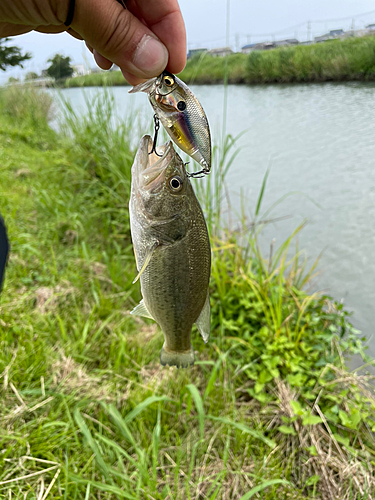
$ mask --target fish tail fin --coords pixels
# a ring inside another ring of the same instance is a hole
[[[193,365],[195,360],[193,348],[191,347],[190,351],[179,352],[166,350],[164,346],[161,351],[160,361],[163,366],[167,365],[171,366],[175,366],[179,368],[185,368]]]

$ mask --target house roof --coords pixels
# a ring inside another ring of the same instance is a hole
[[[241,49],[252,48],[256,46],[258,44],[256,43],[251,43],[253,44],[248,44],[243,46]]]
[[[337,29],[335,30],[331,30],[329,33],[329,35],[336,36],[334,35],[339,35],[345,32],[344,31],[343,29]]]

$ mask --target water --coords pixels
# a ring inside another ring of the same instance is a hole
[[[268,245],[274,237],[279,245],[305,218],[308,224],[299,237],[299,247],[305,249],[311,264],[323,250],[319,265],[320,273],[314,286],[344,303],[353,313],[353,322],[369,339],[369,354],[375,357],[375,308],[375,84],[360,83],[248,86],[229,86],[226,131],[234,136],[248,128],[239,143],[242,149],[228,176],[228,186],[233,207],[239,209],[241,191],[245,197],[246,212],[250,215],[254,209],[264,174],[270,164],[271,170],[263,204],[264,210],[280,198],[292,192],[272,212],[273,217],[292,216],[284,221],[269,225],[263,234],[263,243]],[[220,85],[191,87],[204,107],[210,122],[214,142],[219,138],[222,127],[224,88]],[[152,111],[145,94],[128,95],[128,87],[114,87],[113,91],[118,115],[124,115],[131,109],[140,108],[145,123],[151,123]],[[103,89],[68,89],[61,92],[79,112],[85,113],[84,93],[91,97]]]

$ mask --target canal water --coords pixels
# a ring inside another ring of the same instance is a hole
[[[303,220],[308,223],[299,236],[299,248],[304,249],[310,264],[322,253],[319,266],[320,275],[315,280],[314,287],[343,302],[348,310],[353,311],[353,324],[367,336],[370,348],[368,353],[375,357],[375,102],[375,84],[358,82],[291,85],[228,86],[226,132],[235,136],[246,129],[238,144],[241,150],[227,177],[227,187],[234,212],[240,208],[240,193],[244,198],[244,206],[249,218],[254,211],[263,178],[267,168],[271,168],[263,203],[264,210],[278,200],[284,198],[273,210],[271,216],[287,218],[268,226],[262,234],[262,244],[267,245],[275,238],[277,245],[283,242]],[[193,90],[201,102],[209,118],[214,143],[219,141],[223,125],[224,86],[192,86]],[[152,120],[152,111],[145,94],[128,94],[129,87],[114,87],[112,91],[118,115],[126,117],[129,110],[139,109],[148,131]],[[63,97],[71,102],[76,111],[86,114],[85,94],[89,103],[97,93],[103,92],[102,88],[74,89],[62,90]]]

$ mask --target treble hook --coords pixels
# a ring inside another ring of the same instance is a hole
[[[187,172],[187,176],[190,178],[202,178],[210,173],[210,171],[206,169],[202,169],[201,171],[191,173]]]
[[[149,154],[155,153],[157,156],[162,157],[163,155],[158,154],[156,150],[156,146],[158,135],[159,130],[160,126],[160,121],[156,114],[155,113],[153,118],[154,120],[154,136],[152,148]]]

